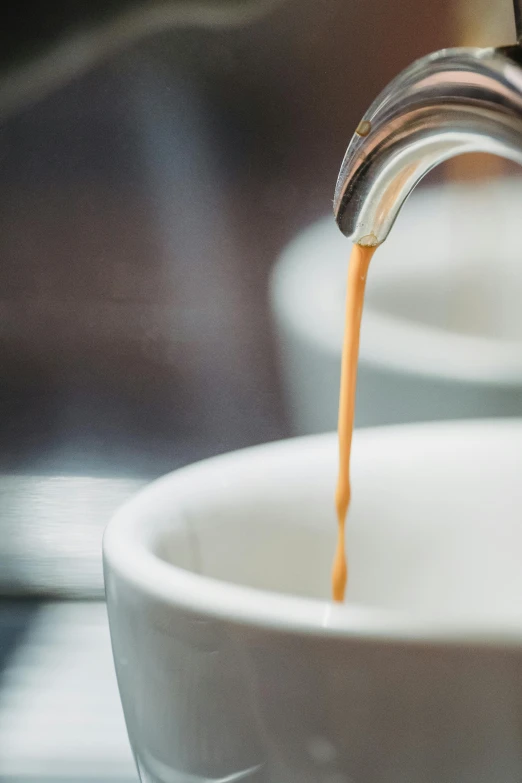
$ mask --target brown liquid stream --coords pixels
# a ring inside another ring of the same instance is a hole
[[[340,602],[344,600],[347,578],[347,565],[345,549],[345,523],[351,495],[350,480],[350,459],[354,418],[361,319],[368,268],[377,246],[367,247],[355,244],[350,257],[348,276],[344,337],[342,357],[338,427],[339,445],[339,472],[335,499],[338,522],[338,538],[332,573],[332,591],[334,601]]]

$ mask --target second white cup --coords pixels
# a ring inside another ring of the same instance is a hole
[[[414,192],[385,243],[377,252],[370,268],[362,328],[356,415],[356,426],[425,420],[522,415],[522,250],[519,236],[520,204],[522,200],[522,179],[483,184],[434,187]],[[302,435],[336,428],[347,265],[351,245],[328,216],[299,235],[283,252],[272,273],[271,299],[288,408],[295,433]]]

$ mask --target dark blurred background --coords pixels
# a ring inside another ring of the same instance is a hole
[[[370,100],[399,69],[426,52],[455,42],[457,35],[451,5],[440,0],[427,4],[412,0],[281,0],[244,24],[169,29],[134,41],[81,74],[74,74],[41,100],[36,93],[5,117],[0,134],[0,354],[4,380],[0,387],[0,467],[5,470],[151,476],[194,458],[286,435],[267,301],[267,275],[280,247],[302,226],[329,210],[337,171],[350,135]],[[34,40],[22,49],[32,51]]]

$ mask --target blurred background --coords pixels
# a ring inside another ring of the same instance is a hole
[[[112,671],[104,612],[100,554],[101,531],[113,509],[146,480],[199,458],[272,439],[333,427],[330,397],[337,381],[338,355],[330,352],[330,371],[300,363],[287,335],[275,270],[285,247],[303,230],[329,215],[336,176],[353,129],[375,95],[402,68],[428,51],[454,45],[497,45],[515,40],[510,0],[432,0],[205,0],[82,2],[19,3],[0,33],[0,463],[0,778],[4,780],[134,779]],[[475,183],[517,181],[517,173],[500,161],[475,158],[455,162],[429,179],[428,186],[450,179],[475,188]],[[300,404],[287,369],[297,363],[305,374],[333,375],[324,390],[310,391],[318,420],[295,416]],[[378,403],[367,408],[363,424],[394,419]],[[521,397],[511,383],[509,413],[522,413]],[[427,405],[417,417],[441,417]],[[339,299],[342,303],[344,267],[340,261]],[[324,259],[317,250],[312,268],[320,269]],[[305,360],[313,349],[300,343]]]

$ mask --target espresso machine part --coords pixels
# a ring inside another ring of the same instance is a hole
[[[387,86],[370,107],[357,128],[345,155],[335,189],[334,214],[341,231],[355,242],[364,245],[377,245],[385,240],[405,200],[421,179],[438,164],[463,153],[478,152],[491,153],[522,164],[522,0],[514,1],[518,45],[492,49],[460,48],[437,51],[412,64]]]

